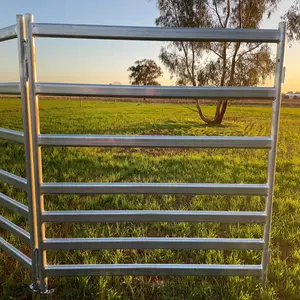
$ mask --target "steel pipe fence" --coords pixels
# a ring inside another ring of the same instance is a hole
[[[29,233],[1,215],[0,226],[31,246],[31,259],[0,237],[0,246],[32,272],[33,289],[42,293],[48,293],[47,276],[132,275],[142,276],[146,275],[211,276],[261,276],[262,282],[266,282],[270,253],[269,248],[279,120],[280,112],[286,25],[280,22],[278,30],[206,28],[166,28],[107,26],[33,23],[33,15],[29,14],[23,16],[18,14],[16,25],[0,29],[0,42],[17,38],[19,58],[20,82],[14,83],[0,83],[0,94],[10,94],[21,95],[24,132],[0,128],[0,139],[25,145],[26,179],[0,169],[0,180],[27,192],[28,207],[0,192],[0,204],[24,217],[29,223]],[[165,41],[196,41],[265,42],[277,44],[275,87],[174,87],[102,85],[37,82],[35,55],[35,39],[39,37],[130,40]],[[124,97],[173,98],[193,99],[197,98],[228,99],[273,99],[272,127],[270,137],[144,136],[40,134],[38,95]],[[44,183],[42,173],[41,146],[89,147],[201,148],[269,149],[268,179],[266,184],[159,183]],[[231,195],[266,196],[266,206],[264,211],[208,211],[144,210],[44,211],[44,194],[145,194],[212,195]],[[58,222],[83,222],[87,223],[106,222],[214,222],[230,224],[264,224],[264,233],[262,239],[228,238],[146,238],[45,238],[45,224]],[[74,250],[100,249],[207,249],[230,250],[258,250],[262,252],[261,265],[160,264],[103,264],[47,265],[46,250]]]

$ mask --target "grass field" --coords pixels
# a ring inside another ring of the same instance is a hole
[[[56,285],[56,292],[48,299],[300,299],[300,108],[283,108],[281,118],[272,235],[272,252],[267,289],[262,291],[259,279],[248,277],[243,278],[231,277],[107,277],[49,278],[50,285]],[[247,183],[266,183],[268,154],[266,150],[217,150],[143,149],[60,148],[46,148],[42,150],[43,157],[44,181],[114,182],[190,182]],[[149,104],[85,102],[81,109],[78,101],[41,100],[40,105],[41,133],[69,133],[165,135],[269,135],[271,108],[254,106],[250,107],[230,106],[223,125],[216,127],[200,124],[196,114],[179,105],[169,104]],[[199,210],[264,210],[265,199],[260,197],[182,196],[135,196],[131,195],[79,196],[45,196],[45,206],[46,210],[95,209],[160,209]],[[134,237],[144,236],[201,237],[261,237],[263,229],[260,225],[239,225],[179,223],[158,223],[74,224],[47,224],[47,237],[115,237],[119,236]],[[102,251],[55,251],[47,253],[48,263],[189,263],[260,264],[261,251],[223,251],[187,250],[183,251],[159,250],[106,250]],[[30,282],[30,274],[5,253],[0,252],[0,299],[28,299],[31,295],[27,287]],[[19,176],[25,176],[24,151],[22,146],[0,140],[0,167]],[[0,99],[0,127],[22,130],[20,101]],[[26,204],[26,195],[1,182],[2,192]],[[28,225],[23,218],[0,207],[1,214],[28,230]],[[17,239],[1,231],[7,240],[29,255],[29,248]],[[213,114],[213,106],[206,106],[204,112]]]

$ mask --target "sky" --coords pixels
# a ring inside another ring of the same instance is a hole
[[[164,76],[160,81],[164,85],[175,85],[175,80],[170,77],[158,58],[162,42],[93,40],[73,39],[48,39],[36,38],[37,74],[38,81],[45,82],[62,82],[107,84],[117,82],[124,84],[129,84],[127,68],[137,60],[146,58],[153,59],[163,68]],[[158,15],[155,0],[61,0],[1,0],[0,21],[0,28],[15,24],[16,14],[34,13],[34,21],[38,23],[54,23],[112,25],[155,26],[155,19]],[[19,81],[18,68],[17,44],[16,40],[0,42],[0,82]],[[298,70],[300,65],[300,42],[287,46],[285,63],[286,69],[286,77],[283,92],[300,90],[300,74]],[[282,0],[277,11],[270,20],[264,21],[263,28],[277,28],[280,21],[280,17],[288,8],[294,0]],[[273,81],[269,81],[267,85],[273,85]]]

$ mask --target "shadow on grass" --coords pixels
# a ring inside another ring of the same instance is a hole
[[[204,124],[199,122],[193,121],[178,122],[170,120],[163,123],[153,124],[148,124],[141,126],[134,126],[126,127],[118,131],[119,134],[139,134],[143,135],[148,134],[153,135],[157,135],[161,134],[166,135],[172,135],[172,131],[178,133],[182,132],[183,135],[188,133],[194,129],[202,129],[202,130],[207,128],[212,129],[218,129],[235,128],[239,126],[236,124]]]
[[[198,126],[195,127],[204,128],[223,128],[238,127],[238,125],[230,124],[205,124],[207,123],[203,124],[199,123]]]

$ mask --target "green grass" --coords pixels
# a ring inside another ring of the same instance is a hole
[[[263,291],[258,278],[244,277],[109,277],[49,278],[50,285],[56,285],[56,293],[48,299],[300,299],[300,108],[282,108],[274,204],[272,239],[272,253],[267,288]],[[43,181],[112,182],[205,182],[232,183],[265,183],[267,172],[267,150],[181,149],[122,149],[80,148],[43,148]],[[252,107],[230,106],[223,125],[214,127],[201,124],[196,114],[177,104],[149,104],[85,102],[81,109],[78,101],[41,100],[40,105],[41,133],[68,133],[166,135],[269,135],[271,110],[267,107]],[[196,210],[264,210],[265,198],[259,197],[118,195],[90,196],[63,195],[65,196],[45,196],[45,206],[46,210],[95,209],[163,209]],[[263,229],[260,225],[242,225],[171,223],[156,223],[136,224],[130,223],[102,224],[47,224],[47,237],[102,237],[133,236],[220,237],[261,237]],[[122,250],[106,251],[49,251],[47,255],[48,263],[196,263],[260,264],[261,251],[220,251]],[[2,289],[0,296],[4,299],[25,299],[30,295],[27,286],[30,282],[30,274],[8,255],[0,252],[0,280]],[[25,176],[24,151],[22,146],[0,140],[0,167],[19,176]],[[20,101],[0,99],[0,127],[22,130]],[[26,195],[1,182],[1,191],[23,203],[27,204]],[[0,207],[1,214],[28,230],[28,224],[23,218]],[[7,240],[29,255],[29,248],[17,239],[1,231]],[[205,106],[205,113],[213,114],[213,106]]]

